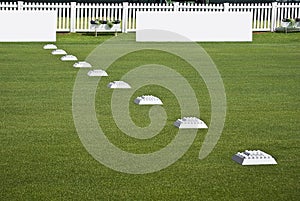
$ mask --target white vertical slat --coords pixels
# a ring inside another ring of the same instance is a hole
[[[81,7],[81,19],[80,28],[81,30],[84,29],[85,14],[85,8],[83,7]],[[83,6],[84,6],[83,2],[82,5]]]
[[[99,10],[99,4],[97,3],[94,4],[95,6],[93,17],[93,21],[94,20],[98,18]]]
[[[114,15],[114,19],[116,20],[121,18],[119,18],[120,12],[120,8],[118,7],[120,7],[119,3],[116,3],[116,7]]]
[[[265,30],[268,29],[268,20],[269,16],[268,18],[269,14],[269,9],[265,6],[268,5],[264,3],[264,28]]]
[[[264,10],[261,6],[260,10],[261,12],[260,17],[260,21],[259,19],[260,23],[260,28],[263,29],[264,23]]]
[[[266,30],[266,22],[267,22],[266,18],[267,14],[267,10],[264,8],[262,11],[263,25],[262,25],[264,30],[265,28]],[[264,4],[263,3],[263,5],[264,5]]]
[[[64,29],[68,29],[70,26],[70,9],[69,8],[65,8],[66,10],[66,18],[67,16],[66,25],[64,28]],[[66,5],[67,4],[63,5],[66,6]]]
[[[119,18],[118,16],[119,12],[119,8],[116,8],[115,11],[114,16],[114,20],[120,19]],[[118,6],[117,2],[116,5],[117,6]]]
[[[287,7],[284,7],[283,10],[283,16],[284,18],[288,18],[287,11]]]
[[[79,7],[79,19],[80,21],[78,29],[82,29],[83,27],[83,18],[84,20],[83,12],[83,8],[81,7]],[[81,4],[80,4],[78,5],[83,5]]]
[[[266,12],[265,19],[265,29],[269,29],[270,28],[269,25],[270,20],[269,22],[270,16],[270,9],[269,8],[265,8]],[[267,5],[266,3],[265,5]]]
[[[258,19],[257,17],[258,23],[258,28],[261,29],[261,8],[258,8]]]
[[[62,9],[61,7],[62,11],[62,17],[61,15],[62,19],[62,28],[64,29],[66,26],[66,10],[63,5],[62,3]]]
[[[284,7],[284,18],[288,18],[289,17],[288,14],[288,8],[286,7]]]
[[[115,5],[114,3],[110,9],[110,18],[113,22],[115,13],[116,8],[115,10]]]
[[[133,9],[135,10],[132,10],[132,17],[131,19],[132,23],[132,27],[131,25],[130,29],[134,30],[136,26],[136,15],[137,9]]]
[[[261,28],[264,29],[265,28],[264,23],[265,25],[265,10],[262,6],[261,11],[261,21],[260,19],[261,23]]]
[[[95,18],[95,13],[97,8],[96,8],[95,4],[92,4],[93,6],[91,14],[91,19],[88,20],[96,19]]]
[[[23,2],[23,10],[28,10],[29,2]]]
[[[283,17],[282,9],[279,7],[277,7],[277,21],[280,22],[280,21]]]
[[[107,20],[107,10],[104,6],[103,13],[103,20]],[[105,5],[105,4],[104,3],[104,5]]]
[[[119,10],[118,5],[119,7],[118,3],[115,4],[116,8],[113,10],[115,10],[114,15],[114,20],[117,20],[118,18]]]
[[[28,10],[29,6],[30,6],[30,2],[24,2],[23,5],[23,10]]]
[[[132,19],[132,13],[134,8],[132,7],[136,4],[131,4],[131,6],[129,6],[128,11],[128,24],[127,29],[131,29]]]
[[[270,29],[268,30],[274,31],[272,30],[271,30],[273,25],[272,24],[272,15],[273,15],[272,11],[272,7],[270,7],[269,10],[269,17],[268,21],[269,23],[269,27]]]
[[[99,9],[99,19],[102,19],[103,13],[103,9],[102,8],[103,4],[101,2]]]
[[[92,18],[92,13],[94,9],[92,7],[93,4],[90,4],[90,6],[88,10],[88,16],[86,25],[86,29],[89,29],[89,25],[90,21]]]
[[[110,20],[111,20],[111,9],[109,8],[107,8],[107,19]]]
[[[283,18],[283,14],[282,9],[281,7],[277,7],[277,11],[278,15],[277,14],[278,18],[277,17],[278,21],[282,19]]]
[[[109,17],[112,22],[114,19],[114,14],[115,10],[114,12],[115,8],[115,6],[116,5],[112,4],[109,10]]]
[[[79,7],[78,8],[79,4],[77,4],[76,9],[76,30],[79,29],[80,25],[80,21],[81,17],[80,18],[81,12],[81,11]]]
[[[75,19],[73,19],[75,22],[75,29],[76,31],[79,27],[79,18],[80,20],[79,16],[80,12],[79,11],[78,4],[77,4],[75,9],[76,9],[75,15],[76,15]],[[72,17],[72,14],[69,15]],[[69,11],[72,12],[72,10]],[[72,20],[71,18],[70,20]]]
[[[90,4],[85,4],[87,5],[83,5],[85,6],[84,11],[84,23],[82,28],[83,30],[87,29],[88,19],[88,5]]]
[[[52,3],[54,4],[50,3],[51,4],[47,4],[52,7],[56,7],[56,9],[55,9],[57,13],[56,15],[57,17],[57,30],[60,30],[61,29],[59,21],[60,16],[59,13],[59,7],[60,7],[58,3]]]
[[[112,4],[112,7],[110,9],[110,20],[113,21],[114,19],[115,8],[115,4]]]
[[[95,19],[98,19],[99,17],[99,13],[100,7],[99,9],[100,6],[98,2],[96,5],[96,7],[97,7],[95,11]]]
[[[255,30],[257,27],[257,9],[255,8],[253,8],[253,26],[252,26]],[[254,4],[255,7],[257,4]]]
[[[120,21],[122,18],[123,11],[120,7],[119,9],[118,18]],[[121,6],[121,4],[118,5]]]
[[[257,13],[256,19],[257,23],[257,29],[260,30],[261,28],[261,24],[260,19],[261,11],[260,4],[257,4],[257,9],[256,7]]]
[[[288,13],[288,8],[286,6],[284,9],[284,18],[288,18],[287,11]]]
[[[58,29],[62,29],[62,25],[61,27],[62,23],[62,3],[59,3],[58,6],[58,23],[57,21],[58,25]]]
[[[291,18],[294,18],[294,9],[291,8],[290,10],[291,14]]]

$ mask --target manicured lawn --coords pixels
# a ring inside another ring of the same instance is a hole
[[[226,91],[227,111],[225,126],[222,135],[213,151],[203,161],[197,158],[207,130],[200,130],[193,144],[183,157],[169,167],[158,172],[141,175],[134,175],[117,172],[106,167],[98,162],[86,151],[79,138],[74,125],[72,113],[72,92],[78,69],[72,68],[73,62],[61,62],[59,56],[52,56],[50,51],[41,49],[45,43],[0,43],[0,98],[0,145],[1,149],[0,162],[0,200],[239,200],[298,200],[300,196],[300,93],[300,33],[287,34],[269,33],[254,33],[252,43],[200,43],[214,61],[222,77]],[[113,72],[107,80],[117,80],[122,74],[135,66],[162,61],[166,65],[170,65],[185,76],[195,87],[202,88],[196,94],[201,112],[201,119],[210,122],[210,97],[203,81],[195,76],[184,61],[171,54],[153,50],[146,50],[129,54],[116,61],[108,71]],[[106,88],[106,83],[100,83],[98,87],[102,94],[97,93],[96,106],[97,116],[100,122],[108,122],[104,129],[107,136],[115,145],[127,151],[137,153],[148,153],[164,148],[174,137],[173,126],[167,125],[160,134],[148,140],[135,140],[121,133],[113,123],[110,107],[111,90]],[[91,34],[58,34],[56,45],[83,60],[101,43],[113,36],[108,34],[96,38]],[[231,160],[232,155],[246,149],[260,149],[271,154],[277,159],[278,165],[270,166],[241,166]],[[168,115],[168,122],[181,115],[177,103],[172,101],[175,97],[167,90],[157,85],[140,88],[134,95],[155,94],[164,98],[167,103],[164,107]],[[150,122],[148,116],[149,107],[139,108],[130,102],[131,116],[136,125],[147,126]]]

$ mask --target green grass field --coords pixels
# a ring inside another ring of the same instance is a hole
[[[44,43],[0,43],[0,86],[1,94],[0,115],[1,119],[0,136],[1,155],[0,160],[0,200],[157,200],[254,200],[265,201],[299,200],[300,194],[300,59],[300,35],[296,33],[290,34],[268,33],[253,33],[253,43],[200,43],[214,61],[222,77],[226,91],[227,105],[227,114],[224,130],[214,150],[203,161],[197,158],[207,130],[200,130],[192,146],[176,163],[158,172],[140,175],[132,175],[114,171],[96,161],[85,149],[79,138],[74,125],[72,113],[72,92],[78,69],[72,68],[73,62],[61,62],[59,56],[54,56],[48,51],[43,49]],[[183,68],[190,68],[184,61],[171,54],[151,50],[145,50],[126,55],[115,62],[109,72],[118,69],[106,80],[115,80],[133,66],[161,61],[171,65],[188,78],[191,84],[201,88],[197,93],[202,120],[210,122],[210,97],[203,81]],[[98,120],[108,122],[104,130],[110,140],[117,146],[124,150],[136,153],[146,153],[155,151],[167,145],[174,137],[173,126],[166,126],[158,136],[145,141],[132,139],[121,133],[113,123],[109,102],[105,97],[111,95],[111,90],[106,89],[104,84],[100,83],[98,87],[103,89],[103,95],[97,94],[96,106]],[[83,60],[101,43],[114,36],[109,34],[96,37],[91,34],[58,34],[56,45]],[[234,154],[245,149],[260,149],[270,154],[276,158],[278,165],[268,166],[241,166],[230,159]],[[138,110],[132,102],[130,108],[133,121],[138,125],[145,126],[150,123],[147,117],[148,107]],[[165,101],[170,103],[174,96],[164,88],[156,86],[148,86],[140,89],[135,95],[154,93],[164,97]],[[169,122],[180,114],[176,103],[165,106]]]

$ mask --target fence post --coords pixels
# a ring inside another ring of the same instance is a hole
[[[277,2],[272,2],[272,10],[271,14],[272,12],[271,19],[271,24],[270,28],[271,30],[269,31],[273,32],[274,32],[274,31],[276,27],[277,11]]]
[[[75,33],[76,31],[76,2],[71,2],[70,7],[70,31],[71,33]]]
[[[225,3],[223,4],[224,12],[228,12],[229,10],[229,3]]]
[[[18,10],[21,11],[23,10],[23,6],[24,2],[23,1],[19,1],[17,2],[18,8]]]
[[[173,5],[173,9],[175,12],[179,11],[179,2],[174,2]]]
[[[122,31],[123,33],[127,33],[127,29],[128,15],[128,2],[123,2],[123,8],[122,6],[123,11],[122,18]]]

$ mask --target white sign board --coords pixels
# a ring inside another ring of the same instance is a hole
[[[166,41],[218,41],[252,41],[252,12],[190,12],[181,11],[177,12],[159,11],[137,11],[136,28],[136,41]]]
[[[0,42],[16,42],[45,41],[56,41],[56,11],[0,11]]]

